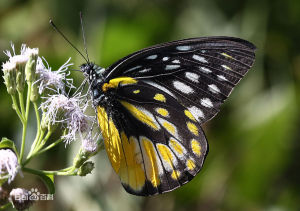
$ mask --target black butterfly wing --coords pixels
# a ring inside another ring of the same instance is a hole
[[[132,54],[114,64],[106,70],[106,75],[107,87],[113,87],[114,102],[114,113],[98,106],[98,118],[105,142],[107,152],[113,167],[120,177],[122,184],[128,192],[138,195],[151,195],[170,191],[190,181],[202,167],[208,148],[206,139],[200,125],[217,114],[220,106],[229,95],[233,88],[247,72],[253,63],[255,46],[248,42],[237,38],[223,37],[214,37],[210,38],[198,38],[171,42],[151,47]]]
[[[255,56],[255,46],[249,42],[238,38],[226,37],[205,37],[203,38],[196,38],[176,41],[158,45],[141,50],[126,57],[109,67],[106,72],[108,79],[122,76],[126,76],[141,80],[146,80],[155,87],[158,87],[171,93],[177,100],[191,111],[196,117],[200,123],[204,123],[214,117],[219,111],[220,106],[229,95],[234,87],[248,71],[254,62]]]

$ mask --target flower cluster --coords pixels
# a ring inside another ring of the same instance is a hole
[[[35,72],[33,73],[29,73],[25,70],[27,62],[31,59],[31,60],[37,57],[38,53],[38,49],[36,48],[31,49],[24,44],[21,46],[21,50],[19,55],[16,55],[14,46],[15,45],[11,44],[12,49],[12,53],[8,50],[3,52],[10,58],[7,62],[2,65],[2,69],[4,74],[3,79],[4,77],[4,82],[7,88],[8,93],[12,95],[16,93],[16,91],[21,92],[25,91],[24,90],[25,84],[25,74],[27,79],[29,80],[34,78]]]
[[[49,89],[55,92],[60,91],[61,93],[65,93],[65,86],[66,86],[71,89],[71,88],[75,88],[73,85],[73,81],[71,78],[67,78],[70,74],[68,70],[69,65],[70,66],[74,64],[70,63],[69,63],[71,58],[68,59],[66,63],[61,66],[57,71],[52,71],[47,62],[43,57],[43,59],[39,57],[37,61],[37,63],[36,70],[40,78],[35,82],[39,83],[39,94],[41,94],[46,90],[44,89]],[[47,68],[44,64],[44,61],[47,65]]]
[[[7,178],[9,183],[14,179],[17,174],[19,170],[19,165],[18,160],[16,155],[12,150],[8,149],[0,149],[0,179],[3,178]]]
[[[97,153],[102,146],[98,140],[100,134],[93,132],[93,127],[95,122],[95,118],[87,115],[86,112],[90,103],[88,94],[83,92],[82,85],[76,90],[70,77],[69,67],[73,64],[69,60],[56,70],[52,70],[45,58],[39,56],[39,48],[30,48],[23,44],[19,54],[16,54],[15,45],[11,44],[12,51],[3,51],[8,56],[8,60],[2,64],[3,77],[8,93],[11,97],[13,104],[13,108],[21,121],[23,128],[21,144],[19,151],[13,141],[3,137],[0,143],[0,201],[12,205],[19,210],[27,209],[32,205],[32,201],[22,199],[28,195],[28,191],[24,189],[18,188],[12,189],[9,194],[2,186],[5,182],[11,185],[11,183],[19,172],[26,172],[40,176],[43,180],[51,174],[56,175],[75,175],[84,176],[92,172],[94,168],[94,163],[88,159]],[[82,142],[81,147],[73,160],[73,165],[65,169],[54,171],[45,171],[25,168],[25,166],[32,158],[45,152],[62,142],[68,144],[79,138]],[[26,157],[24,156],[25,150],[27,126],[29,122],[30,105],[33,105],[35,111],[37,130],[35,138]],[[58,140],[50,142],[50,138],[56,129],[61,129],[61,136]],[[50,180],[44,182],[51,191]]]
[[[89,128],[89,121],[92,119],[84,113],[87,107],[87,104],[83,105],[83,99],[77,96],[71,97],[67,97],[62,94],[56,94],[47,98],[45,102],[41,106],[44,113],[42,123],[43,127],[47,127],[50,128],[60,123],[67,129],[68,133],[61,137],[66,141],[67,144],[76,139],[76,134],[79,134],[82,138],[82,133],[88,132]]]

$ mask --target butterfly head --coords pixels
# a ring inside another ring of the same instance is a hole
[[[100,67],[93,63],[88,62],[90,63],[85,63],[80,66],[81,73],[82,71],[85,77],[87,77],[90,82],[92,82],[96,80],[97,79],[104,79],[103,74],[105,70],[105,68]]]

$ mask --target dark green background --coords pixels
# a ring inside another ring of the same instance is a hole
[[[158,1],[118,0],[91,1],[53,0],[42,1],[36,0],[0,0],[0,50],[9,49],[9,41],[13,41],[18,49],[21,43],[25,43],[32,47],[38,47],[41,55],[45,57],[53,69],[58,68],[71,56],[76,68],[85,61],[48,25],[50,16],[58,26],[79,49],[84,49],[80,29],[79,11],[83,11],[88,50],[91,60],[105,67],[122,57],[130,53],[153,44],[190,37],[224,35],[241,37],[254,43],[257,47],[257,58],[253,68],[237,87],[217,117],[204,126],[210,146],[210,150],[203,169],[195,179],[183,187],[171,193],[147,198],[137,197],[127,194],[123,189],[117,177],[110,166],[104,151],[95,157],[96,167],[92,175],[83,178],[57,177],[55,201],[39,202],[30,210],[120,210],[124,211],[139,210],[256,210],[284,211],[300,209],[300,129],[299,125],[300,55],[300,2],[296,0],[268,0],[242,1],[238,0],[196,1],[162,0]],[[11,100],[2,81],[0,91],[0,135],[8,137],[18,142],[20,138],[21,127],[11,107]],[[72,158],[79,147],[80,141],[65,148],[63,145],[33,161],[31,167],[43,169],[57,169],[65,167],[72,162]],[[20,176],[12,185],[29,189],[36,186],[44,194],[46,190],[40,181],[25,174],[23,180]],[[84,78],[79,74],[72,74],[78,85]],[[32,121],[28,138],[34,137],[34,121]],[[1,53],[0,62],[6,61],[7,57]]]

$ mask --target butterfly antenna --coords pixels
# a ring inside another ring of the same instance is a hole
[[[49,22],[50,24],[55,30],[56,31],[62,36],[65,40],[66,41],[82,56],[86,62],[89,62],[83,54],[70,42],[67,38],[56,26],[52,20],[51,18]]]
[[[82,13],[80,10],[80,16],[81,26],[82,34],[84,45],[85,52],[87,57],[88,62],[88,64],[90,60],[89,59],[87,48],[86,41],[85,32],[84,28],[83,19]]]

